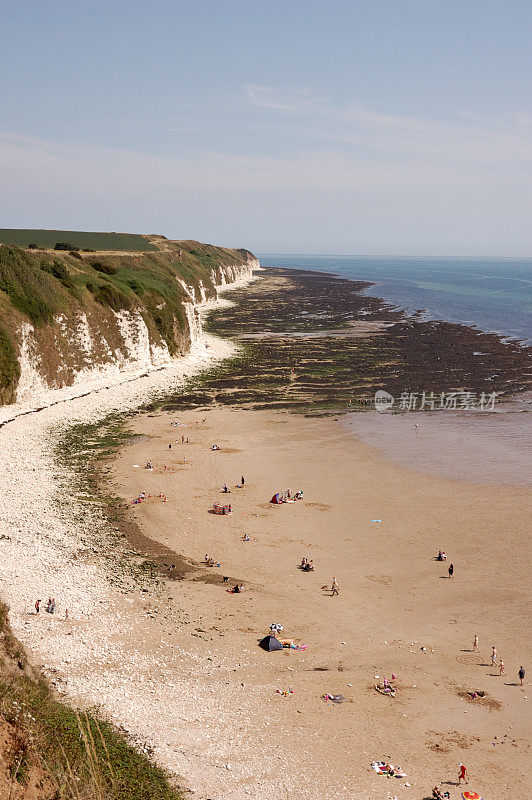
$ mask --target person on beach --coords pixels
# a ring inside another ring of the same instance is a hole
[[[339,587],[335,577],[333,576],[332,580],[331,589],[331,596],[338,595],[339,595]]]
[[[464,780],[467,785],[469,783],[468,782],[466,778],[466,767],[461,763],[460,762],[459,766],[458,785],[460,785],[462,780]]]
[[[37,599],[35,603],[35,608],[37,615],[40,611],[40,606],[41,600]]]
[[[172,448],[171,442],[168,446],[168,449],[171,450]]]
[[[245,484],[245,479],[243,475],[241,477],[241,486],[244,486]]]
[[[477,634],[475,634],[474,638],[473,647],[473,651],[480,652],[479,647],[479,639]]]
[[[496,666],[497,655],[497,651],[495,647],[496,646],[492,646],[491,662],[491,666],[494,667]]]
[[[505,675],[507,674],[504,668],[504,663],[501,656],[501,658],[499,660],[499,674],[500,676]]]
[[[520,666],[518,673],[518,676],[520,680],[520,685],[523,686],[523,682],[525,677],[525,671],[523,667],[524,666]]]
[[[448,574],[449,578],[453,577],[454,571],[454,565],[451,563],[449,566],[448,570]]]

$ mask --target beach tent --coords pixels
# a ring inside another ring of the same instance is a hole
[[[268,652],[278,650],[282,650],[283,646],[276,637],[271,635],[267,635],[260,641],[259,646],[264,650]]]
[[[276,493],[272,498],[270,502],[273,504],[281,504],[282,502],[281,496],[280,493]]]

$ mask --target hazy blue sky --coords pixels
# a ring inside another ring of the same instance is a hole
[[[532,255],[532,0],[330,0],[326,1],[181,0],[19,0],[1,4],[0,57],[2,68],[0,112],[1,227],[46,227],[158,232],[173,238],[192,238],[268,252]]]

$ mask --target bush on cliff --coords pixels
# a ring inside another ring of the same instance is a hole
[[[34,260],[26,253],[18,248],[6,246],[0,246],[0,291],[4,291],[15,309],[26,315],[34,325],[41,325],[52,321],[55,302],[54,289],[53,284],[37,266]]]
[[[8,403],[14,402],[16,395],[16,388],[20,375],[20,368],[16,353],[12,343],[6,331],[0,326],[0,405]]]

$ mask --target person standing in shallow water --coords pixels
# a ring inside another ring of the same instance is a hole
[[[453,577],[454,571],[454,565],[451,563],[448,568],[448,574],[449,578]]]

